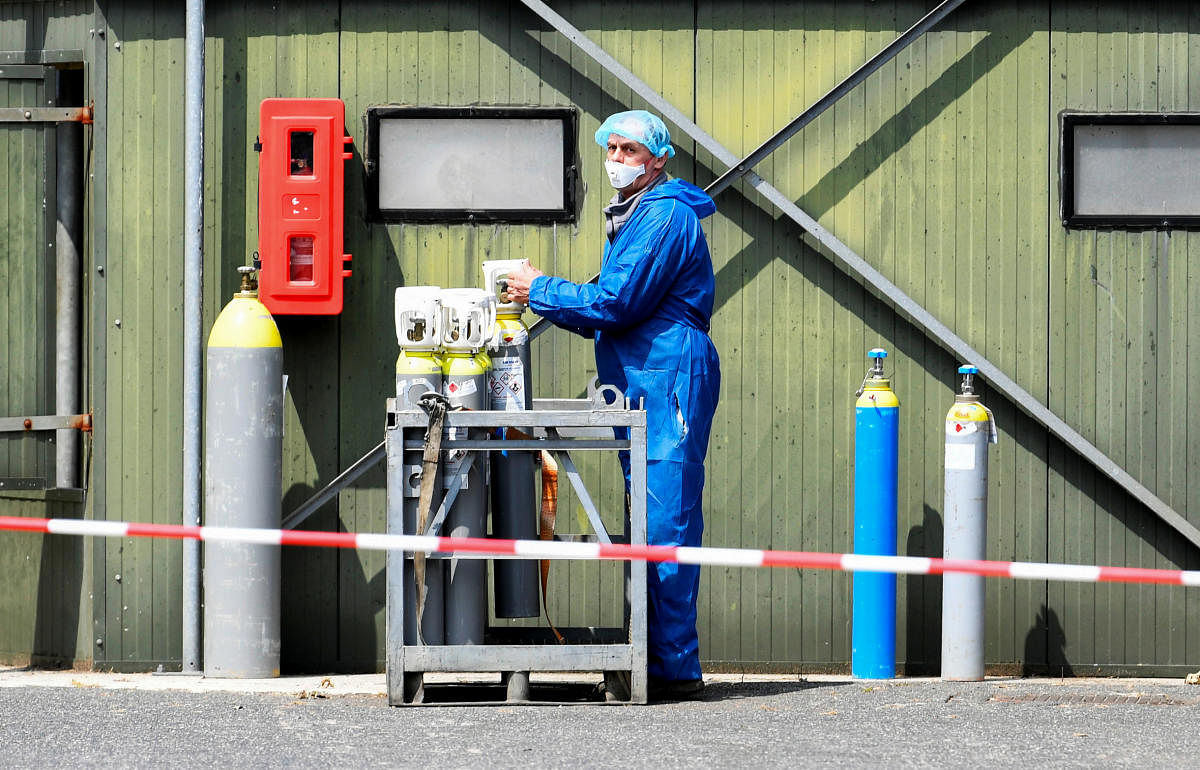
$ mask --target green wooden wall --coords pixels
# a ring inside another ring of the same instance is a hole
[[[1200,488],[1195,481],[1196,445],[1200,425],[1185,406],[1200,384],[1200,371],[1188,356],[1189,341],[1200,331],[1200,277],[1196,269],[1200,240],[1191,232],[1064,231],[1056,226],[1049,231],[1049,354],[1052,376],[1046,393],[1047,405],[1070,416],[1076,428],[1194,524],[1200,517]],[[1155,3],[1129,6],[1068,5],[1050,36],[1051,104],[1089,110],[1200,110],[1200,79],[1190,77],[1200,56],[1200,10],[1191,4]],[[1192,665],[1198,657],[1200,595],[1160,587],[1051,585],[1047,588],[1050,608],[1060,608],[1065,659]],[[1196,569],[1197,551],[1070,455],[1052,445],[1047,476],[1049,497],[1048,538],[1050,559]]]
[[[8,532],[0,543],[0,575],[4,575],[4,590],[0,592],[0,664],[56,666],[83,664],[91,660],[90,546],[84,539],[71,536]],[[0,492],[0,509],[3,515],[81,519],[82,495],[77,489],[45,492]]]
[[[86,0],[55,0],[51,2],[23,0],[0,0],[0,54],[20,54],[15,60],[33,63],[53,58],[42,56],[46,52],[80,50],[87,47],[93,25],[93,3]]]
[[[182,269],[184,207],[183,198],[183,8],[148,3],[108,8],[105,46],[107,74],[104,149],[108,155],[106,295],[108,322],[101,335],[107,369],[105,440],[107,519],[179,524],[182,504]],[[96,636],[104,642],[96,651],[96,659],[140,667],[181,655],[182,546],[178,541],[138,539],[97,542]]]
[[[1200,429],[1185,405],[1200,383],[1187,343],[1199,330],[1194,235],[1188,232],[1066,231],[1058,221],[1057,116],[1060,110],[1200,110],[1200,83],[1188,77],[1200,52],[1200,12],[1172,3],[1021,2],[966,4],[771,156],[758,172],[1188,519],[1200,520],[1187,437]],[[596,271],[602,239],[600,209],[610,194],[591,135],[606,113],[645,104],[520,5],[488,2],[401,3],[350,1],[210,4],[207,23],[205,249],[205,322],[220,310],[257,239],[257,104],[269,96],[341,96],[356,145],[347,180],[346,248],[355,256],[342,316],[280,319],[290,386],[286,411],[284,510],[289,511],[379,441],[395,355],[391,297],[400,284],[474,285],[482,259],[523,255],[550,272],[582,280]],[[851,551],[853,402],[870,347],[886,347],[901,407],[900,553],[941,555],[942,432],[959,362],[832,264],[800,230],[745,185],[719,195],[717,214],[705,223],[717,271],[716,339],[724,375],[706,489],[707,545]],[[102,120],[96,150],[106,188],[92,227],[108,276],[97,284],[93,370],[103,413],[99,516],[174,523],[180,509],[183,8],[146,2],[109,2],[96,11],[108,37],[88,50]],[[558,2],[554,7],[734,152],[746,154],[910,25],[928,6],[912,2],[666,2]],[[361,118],[371,104],[571,104],[579,108],[582,170],[587,187],[577,223],[561,226],[372,225],[363,221]],[[991,454],[988,558],[1197,568],[1196,550],[1003,398],[984,389],[1002,432]],[[988,581],[987,661],[1008,671],[1179,672],[1200,659],[1200,632],[1183,588]],[[849,658],[849,579],[831,572],[713,569],[704,571],[700,617],[702,655],[711,667],[844,671]],[[384,559],[376,555],[294,548],[284,555],[284,668],[364,670],[381,666]],[[136,668],[180,657],[179,544],[112,541],[95,549],[97,660]],[[550,613],[560,624],[616,623],[619,571],[600,564],[555,565]],[[933,577],[900,578],[898,657],[909,671],[937,670],[941,584]],[[535,343],[539,394],[577,396],[594,367],[587,342],[553,331]],[[311,528],[383,531],[385,495],[376,471],[308,521]],[[703,185],[723,169],[678,130],[672,172]],[[618,510],[613,460],[589,455],[581,463],[608,511]],[[582,528],[576,500],[561,507],[563,531]]]
[[[1049,138],[1055,110],[1047,102],[1047,4],[965,6],[772,155],[758,171],[902,289],[1041,399],[1046,394],[1046,236],[1051,223]],[[718,311],[713,330],[727,370],[716,452],[731,460],[714,462],[709,509],[719,513],[709,530],[711,541],[824,551],[852,551],[853,397],[865,369],[865,350],[879,345],[889,350],[901,411],[900,553],[941,556],[942,432],[958,362],[835,268],[747,186],[737,193],[722,199],[711,233],[718,267]],[[745,155],[894,38],[923,12],[913,3],[713,4],[701,6],[697,46],[697,120],[734,152]],[[771,663],[800,660],[816,667],[842,666],[849,656],[849,576],[829,572],[708,571],[708,653],[714,660]],[[992,457],[988,537],[991,558],[1044,561],[1046,553],[1046,435],[1001,400],[991,399],[1003,436]],[[987,661],[994,664],[1038,660],[1044,654],[1035,617],[1046,600],[1044,584],[990,583]],[[898,657],[914,670],[935,668],[940,649],[940,581],[908,576],[899,580]]]
[[[54,414],[54,352],[55,268],[53,258],[53,207],[55,162],[48,152],[54,148],[53,129],[43,124],[0,123],[0,417]],[[0,543],[0,663],[50,665],[85,664],[92,659],[90,545],[80,538],[3,532]],[[44,107],[54,96],[53,81],[11,76],[22,72],[10,65],[35,64],[79,66],[92,23],[92,3],[81,0],[62,0],[54,3],[0,2],[0,70],[0,107]],[[54,486],[54,433],[40,432],[32,434],[0,434],[0,479],[36,480],[37,487]],[[85,497],[79,490],[14,489],[20,482],[0,487],[0,516],[81,518],[85,513]],[[90,439],[84,438],[84,457],[90,457]],[[91,345],[85,329],[85,349]]]

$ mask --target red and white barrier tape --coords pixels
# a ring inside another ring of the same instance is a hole
[[[458,538],[403,535],[174,525],[0,516],[0,530],[20,531],[82,536],[193,539],[211,542],[351,548],[366,550],[395,550],[445,553],[464,558],[570,559],[669,562],[713,566],[780,567],[915,574],[965,573],[993,577],[1055,581],[1141,583],[1200,586],[1200,571],[976,560],[952,560],[936,558],[698,547],[649,546],[478,538]]]

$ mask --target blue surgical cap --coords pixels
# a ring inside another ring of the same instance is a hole
[[[595,142],[602,147],[606,147],[610,134],[617,134],[640,143],[648,148],[655,157],[661,157],[665,154],[669,157],[675,156],[675,150],[670,143],[670,134],[664,122],[657,116],[644,110],[632,110],[613,114],[606,119],[595,134]]]

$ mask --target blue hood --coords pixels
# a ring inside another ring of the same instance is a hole
[[[676,178],[671,178],[647,191],[642,200],[646,202],[658,199],[671,198],[678,200],[689,206],[700,219],[706,218],[716,211],[715,203],[709,195],[700,188],[686,181]]]

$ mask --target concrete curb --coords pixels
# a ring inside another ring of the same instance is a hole
[[[0,666],[0,688],[41,687],[110,689],[156,691],[259,693],[329,697],[357,695],[384,697],[386,693],[386,677],[384,673],[347,675],[339,674],[294,676],[265,679],[214,679],[196,675],[36,669]],[[998,686],[1007,689],[1038,689],[1061,687],[1087,691],[1159,691],[1186,688],[1188,696],[1200,697],[1200,688],[1189,688],[1182,678],[1110,678],[1088,677],[1057,679],[1043,678],[989,677],[983,682],[948,683],[964,689]],[[847,675],[705,674],[707,684],[736,684],[806,682],[810,683],[856,685],[866,688],[886,688],[941,683],[937,677],[917,677],[886,680],[856,680]],[[499,675],[429,674],[430,683],[499,681]],[[534,682],[601,680],[600,674],[533,674]]]

